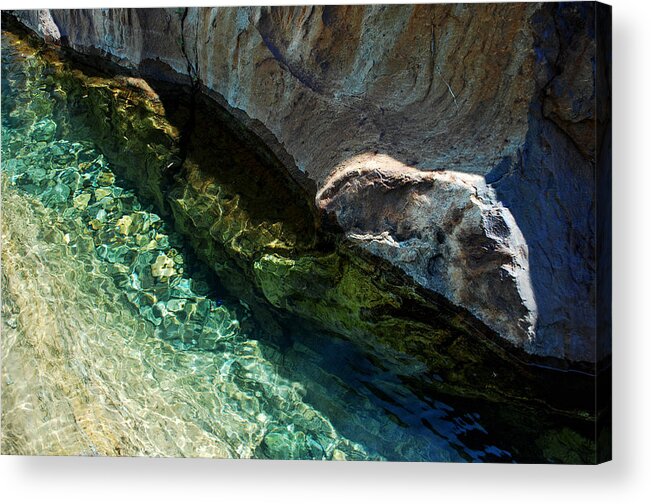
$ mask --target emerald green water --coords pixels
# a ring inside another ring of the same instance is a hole
[[[366,460],[513,461],[508,437],[493,434],[472,402],[460,410],[434,397],[413,391],[405,384],[425,371],[417,362],[379,359],[339,336],[323,333],[299,318],[291,335],[282,342],[254,323],[252,307],[220,289],[219,279],[198,259],[169,222],[150,208],[118,173],[99,145],[76,133],[84,128],[63,128],[55,109],[64,93],[42,59],[25,49],[24,42],[2,34],[2,453],[237,457]],[[568,443],[577,443],[570,433]]]

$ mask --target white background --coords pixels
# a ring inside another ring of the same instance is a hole
[[[614,297],[614,462],[595,467],[370,463],[348,463],[84,458],[0,457],[0,501],[5,502],[95,502],[102,503],[143,502],[295,502],[334,503],[421,502],[578,503],[651,503],[651,449],[650,372],[651,366],[649,282],[650,185],[651,115],[649,108],[651,32],[649,1],[613,0],[614,167],[613,188],[614,205]],[[217,1],[171,1],[127,2],[16,0],[2,3],[2,8],[166,6],[230,4]],[[245,2],[249,4],[298,3],[304,2]]]

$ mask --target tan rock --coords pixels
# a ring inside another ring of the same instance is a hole
[[[89,202],[92,196],[88,193],[81,193],[73,199],[73,206],[78,209],[81,210],[85,209],[88,205]]]
[[[170,258],[164,254],[160,254],[155,261],[151,268],[152,275],[160,280],[165,281],[176,273],[174,266],[174,261]]]
[[[124,215],[117,221],[116,225],[118,229],[121,234],[127,236],[130,232],[130,228],[132,224],[132,218],[128,215]]]
[[[102,199],[111,195],[111,191],[109,189],[103,188],[100,187],[95,190],[95,197],[96,201],[101,201]]]

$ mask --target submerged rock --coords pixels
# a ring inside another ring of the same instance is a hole
[[[99,184],[103,186],[108,186],[112,185],[115,181],[115,177],[113,173],[111,172],[101,172],[98,177],[97,179]]]
[[[47,173],[46,170],[40,167],[36,166],[29,170],[29,177],[35,182],[39,182],[43,180],[47,177]]]
[[[60,204],[66,202],[71,193],[70,188],[66,185],[58,183],[43,194],[44,201],[49,205],[53,205]]]
[[[117,222],[116,225],[121,234],[126,235],[130,234],[130,229],[132,222],[132,218],[128,215],[124,215],[126,216],[122,216]]]
[[[100,202],[103,199],[110,196],[111,195],[111,191],[109,189],[105,188],[97,188],[94,193],[96,202]]]
[[[79,210],[85,210],[92,196],[88,193],[83,193],[78,195],[74,197],[73,203],[74,207]]]
[[[53,139],[56,133],[57,127],[56,123],[50,119],[44,119],[37,122],[33,125],[32,138],[37,141],[49,141]]]
[[[176,273],[174,261],[165,254],[160,254],[156,259],[154,263],[151,267],[151,271],[153,276],[160,279],[161,281],[165,281]]]

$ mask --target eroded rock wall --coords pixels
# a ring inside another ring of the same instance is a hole
[[[485,174],[506,155],[515,153],[526,135],[528,106],[536,84],[531,80],[533,35],[527,28],[529,18],[538,7],[531,5],[479,5],[361,6],[266,8],[111,9],[79,10],[18,11],[19,19],[38,32],[56,33],[49,26],[55,25],[63,42],[80,52],[106,54],[125,66],[143,69],[157,60],[180,74],[189,74],[225,98],[230,106],[242,110],[272,131],[300,168],[322,186],[335,166],[355,155],[378,151],[421,169],[453,169]]]
[[[61,10],[17,11],[17,18],[48,40],[57,41],[87,55],[103,55],[146,76],[188,83],[213,95],[257,131],[292,169],[292,164],[316,185],[316,206],[334,215],[351,241],[398,266],[420,284],[466,308],[504,338],[532,353],[588,362],[595,359],[594,157],[596,153],[594,91],[594,4],[450,4],[440,5]]]

